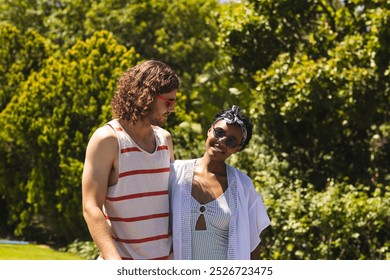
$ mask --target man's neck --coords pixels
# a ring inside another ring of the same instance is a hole
[[[125,130],[126,132],[132,139],[136,144],[144,150],[150,153],[154,152],[156,144],[156,140],[154,136],[154,133],[153,128],[150,123],[146,122],[140,121],[135,124],[131,122],[123,120],[119,120],[120,123]]]

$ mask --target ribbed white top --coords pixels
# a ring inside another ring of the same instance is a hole
[[[227,259],[228,246],[229,226],[231,217],[231,213],[226,196],[228,196],[229,188],[218,198],[206,204],[200,204],[196,199],[192,198],[191,203],[191,222],[192,252],[192,260],[222,260]],[[206,223],[206,230],[195,230],[196,223],[201,213],[200,209],[203,205],[204,209],[203,215]]]

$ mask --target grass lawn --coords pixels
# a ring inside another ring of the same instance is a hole
[[[41,245],[34,245],[30,244],[26,245],[4,244],[0,244],[0,260],[82,260],[82,258],[76,255],[71,254],[66,252],[62,252],[56,251],[47,246]]]

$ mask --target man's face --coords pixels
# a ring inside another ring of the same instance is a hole
[[[151,124],[152,125],[163,127],[170,113],[175,112],[174,103],[176,99],[176,96],[177,90],[172,90],[174,91],[156,96],[152,106],[152,110],[148,118]]]

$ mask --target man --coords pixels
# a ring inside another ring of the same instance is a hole
[[[174,111],[174,104],[180,80],[173,70],[162,62],[150,60],[129,69],[119,78],[117,89],[112,101],[113,120],[96,130],[89,141],[87,148],[82,181],[83,213],[91,235],[100,250],[100,258],[107,259],[168,259],[171,247],[171,237],[169,231],[169,210],[168,189],[169,163],[174,160],[172,139],[170,133],[160,127],[165,124],[168,115]]]

